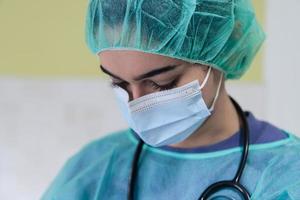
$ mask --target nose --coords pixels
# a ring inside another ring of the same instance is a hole
[[[129,100],[131,101],[143,96],[147,94],[147,92],[141,87],[137,85],[131,85],[129,90],[128,92],[129,96]]]

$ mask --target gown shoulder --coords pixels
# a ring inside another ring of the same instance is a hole
[[[41,199],[43,200],[68,199],[92,199],[92,197],[88,197],[83,194],[84,190],[74,190],[74,188],[93,188],[88,185],[96,181],[99,182],[102,180],[96,180],[100,177],[105,178],[112,166],[113,160],[116,157],[120,158],[123,155],[133,154],[135,145],[133,145],[128,136],[130,129],[125,129],[110,133],[103,137],[93,140],[85,145],[77,152],[69,158],[67,160],[64,164],[62,168],[59,172],[43,195]],[[73,194],[73,197],[62,197],[62,194]],[[89,190],[88,194],[93,194],[93,192]],[[100,189],[98,188],[94,188],[95,191]],[[77,185],[81,183],[81,186]],[[69,189],[73,191],[68,191]]]
[[[279,200],[295,200],[300,199],[300,138],[299,138],[293,134],[289,134],[290,139],[288,143],[279,148],[272,149],[274,155],[272,159],[268,161],[268,165],[264,170],[260,179],[256,187],[254,194],[251,199]]]

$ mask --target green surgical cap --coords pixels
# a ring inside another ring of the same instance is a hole
[[[241,77],[249,67],[253,59],[265,38],[264,33],[256,19],[254,10],[250,0],[90,0],[87,11],[86,20],[86,41],[88,46],[93,53],[97,54],[103,51],[116,49],[133,50],[162,55],[183,60],[194,63],[209,65],[224,72],[227,79],[236,79]]]

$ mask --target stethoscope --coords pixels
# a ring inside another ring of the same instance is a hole
[[[223,189],[234,189],[239,194],[246,200],[250,200],[250,195],[246,188],[240,183],[240,180],[247,161],[249,146],[249,128],[247,120],[245,115],[239,104],[231,97],[230,98],[241,120],[242,127],[241,128],[244,136],[243,139],[243,147],[242,156],[240,161],[239,166],[234,178],[232,180],[228,180],[217,182],[211,185],[205,189],[199,198],[199,200],[206,200],[214,194]],[[140,140],[134,155],[134,158],[132,164],[132,169],[128,187],[129,190],[128,195],[128,200],[134,200],[134,189],[137,175],[138,171],[138,163],[144,142]],[[226,199],[227,198],[223,196],[221,198]],[[227,199],[230,199],[229,196]]]

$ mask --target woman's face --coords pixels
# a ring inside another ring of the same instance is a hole
[[[181,60],[159,55],[136,51],[122,50],[107,50],[98,54],[101,64],[101,68],[106,74],[110,75],[113,84],[121,87],[128,92],[130,100],[132,100],[151,93],[163,90],[175,88],[186,84],[195,80],[199,80],[200,84],[202,83],[208,70],[208,67],[202,65],[189,63]],[[217,86],[217,81],[214,80],[215,73],[211,73],[207,83],[202,90],[205,101],[207,99],[206,103],[210,102],[214,97]]]

